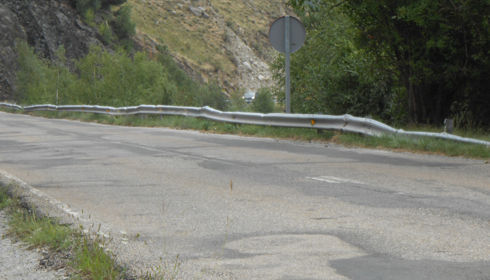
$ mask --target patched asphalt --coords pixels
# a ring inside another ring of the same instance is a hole
[[[358,149],[350,149],[323,143],[307,143],[214,134],[158,128],[143,128],[111,126],[0,113],[0,169],[17,176],[54,200],[64,203],[86,226],[101,224],[101,230],[113,238],[112,246],[120,260],[138,269],[160,266],[171,270],[177,264],[176,276],[186,279],[490,279],[490,165],[481,160]]]

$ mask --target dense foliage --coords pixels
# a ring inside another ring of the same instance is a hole
[[[291,64],[292,108],[293,112],[302,113],[317,113],[340,114],[347,113],[360,116],[370,115],[377,118],[389,119],[398,109],[397,97],[389,71],[390,67],[380,68],[376,67],[373,56],[365,51],[360,50],[354,45],[355,29],[349,19],[343,14],[331,9],[327,6],[321,6],[314,12],[302,14],[302,19],[307,31],[307,40],[302,48],[292,55]],[[283,57],[277,59],[273,69],[278,81],[283,82]],[[278,99],[282,100],[283,94]]]
[[[119,38],[122,39],[128,39],[132,37],[136,32],[135,31],[135,25],[131,20],[131,7],[127,5],[124,5],[126,6],[122,6],[115,14],[115,17],[113,21],[113,25],[114,31]]]
[[[109,44],[118,39],[117,45],[122,45],[127,49],[132,49],[132,43],[131,38],[135,33],[135,25],[131,18],[131,6],[122,4],[126,3],[126,0],[71,0],[72,5],[76,8],[87,24],[97,28],[105,43]],[[119,6],[119,9],[110,9],[114,6]]]
[[[230,101],[216,84],[200,84],[191,79],[174,61],[167,48],[163,46],[157,46],[158,54],[151,59],[145,53],[132,51],[132,37],[135,33],[135,25],[131,19],[131,8],[128,4],[117,7],[113,6],[124,4],[127,0],[71,0],[72,5],[80,12],[86,24],[97,29],[104,43],[110,47],[93,46],[85,57],[72,61],[67,61],[63,46],[58,50],[56,61],[49,61],[39,57],[26,42],[17,41],[19,69],[17,73],[17,98],[20,103],[29,104],[40,104],[45,103],[60,104],[90,104],[120,106],[147,104],[181,105],[190,106],[208,106],[221,110],[234,109],[238,103]],[[238,109],[246,109],[240,103]]]
[[[274,102],[273,97],[269,89],[265,88],[262,88],[258,90],[252,103],[252,107],[253,111],[263,113],[270,113],[274,111],[275,106]]]
[[[138,52],[131,56],[122,49],[115,52],[109,52],[98,46],[93,46],[87,56],[74,62],[76,70],[71,73],[67,67],[63,47],[58,50],[58,60],[54,63],[40,59],[25,42],[18,42],[19,71],[17,75],[18,95],[21,103],[32,104],[50,103],[55,104],[86,104],[120,106],[147,104],[170,104],[194,106],[211,106],[218,109],[225,109],[227,103],[224,95],[217,86],[199,85],[188,78],[162,54],[160,61],[151,60],[145,53]],[[174,78],[180,76],[180,80]]]
[[[459,126],[490,126],[490,88],[487,80],[490,75],[490,30],[488,22],[490,7],[489,0],[410,0],[400,1],[378,0],[318,0],[314,1],[292,0],[290,2],[305,23],[308,35],[305,48],[293,56],[293,91],[296,110],[304,112],[317,112],[371,114],[387,120],[398,121],[405,119],[412,122],[440,124],[445,117],[454,117]]]

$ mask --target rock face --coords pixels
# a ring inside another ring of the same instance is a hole
[[[226,31],[227,41],[225,47],[227,51],[233,55],[236,64],[239,77],[236,82],[238,87],[239,88],[255,92],[262,87],[268,87],[272,85],[272,75],[266,62],[257,56],[254,52],[231,28],[227,28]]]
[[[80,20],[77,11],[70,6],[69,1],[65,0],[51,0],[35,1],[13,0],[2,0],[0,7],[0,100],[15,100],[15,72],[17,71],[16,62],[17,61],[15,44],[16,40],[27,40],[28,44],[32,46],[38,54],[49,60],[54,59],[56,50],[63,45],[66,51],[67,58],[79,58],[87,53],[91,44],[102,44],[98,38],[95,31]]]
[[[15,43],[16,39],[26,39],[26,35],[23,28],[20,25],[17,16],[2,4],[0,4],[0,100],[5,100],[9,99],[11,93],[14,89],[14,83],[16,67],[15,66],[16,62]]]
[[[205,18],[209,18],[209,15],[206,13],[205,8],[201,7],[197,7],[190,6],[189,9],[195,16],[201,16]]]

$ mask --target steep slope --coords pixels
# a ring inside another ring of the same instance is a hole
[[[133,20],[137,23],[138,40],[150,50],[156,44],[165,45],[174,57],[188,73],[203,81],[210,82],[215,81],[228,92],[239,90],[255,90],[261,87],[271,85],[271,76],[268,65],[275,53],[269,45],[267,36],[270,23],[276,18],[285,13],[285,0],[161,0],[127,0],[133,7]]]
[[[127,0],[133,8],[132,18],[137,24],[136,41],[151,54],[156,51],[156,45],[166,46],[179,65],[196,80],[207,82],[216,82],[228,93],[238,90],[254,90],[271,84],[271,76],[268,65],[275,53],[269,45],[267,35],[270,22],[284,13],[284,0]],[[16,55],[15,43],[17,39],[25,40],[35,49],[36,53],[50,61],[54,60],[56,50],[63,45],[68,59],[80,58],[86,54],[91,44],[102,45],[104,40],[96,29],[83,22],[77,11],[71,6],[69,0],[26,1],[20,0],[2,0],[0,4],[0,100],[15,100],[12,95],[15,91]]]
[[[13,100],[14,85],[16,69],[16,50],[15,43],[17,39],[26,40],[36,51],[40,55],[49,60],[53,60],[57,49],[62,45],[65,47],[67,58],[79,58],[86,54],[91,44],[102,44],[99,39],[95,31],[85,24],[79,19],[77,11],[72,8],[67,0],[52,0],[34,1],[12,0],[3,0],[0,4],[0,100]]]

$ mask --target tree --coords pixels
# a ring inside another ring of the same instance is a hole
[[[441,123],[443,118],[453,114],[461,113],[461,102],[471,106],[472,116],[465,115],[466,120],[459,120],[467,123],[484,122],[488,125],[490,120],[488,99],[481,98],[489,93],[489,88],[481,83],[489,74],[488,54],[490,38],[488,20],[489,2],[485,0],[453,1],[434,0],[398,1],[350,0],[344,7],[358,27],[360,46],[370,50],[378,56],[386,55],[391,63],[398,69],[400,82],[404,85],[407,93],[410,118],[416,122]],[[483,100],[483,104],[474,100]],[[486,109],[480,106],[486,103]]]
[[[302,9],[296,9],[306,27],[307,35],[305,45],[291,57],[292,112],[340,114],[348,113],[361,116],[369,115],[384,119],[390,119],[390,112],[395,110],[397,106],[394,101],[393,80],[390,76],[391,67],[377,67],[375,59],[371,54],[357,48],[354,43],[356,30],[349,18],[338,10],[334,1],[324,1],[324,5],[306,6]],[[273,68],[276,80],[283,83],[283,57],[277,60]],[[278,96],[279,101],[283,101],[283,94],[281,90]]]
[[[209,106],[215,109],[221,110],[225,110],[227,107],[227,102],[225,94],[221,90],[216,83],[212,83],[207,85],[200,85],[198,92],[196,96],[196,101],[195,105],[200,106]]]
[[[58,104],[65,104],[68,102],[75,76],[71,73],[65,65],[66,61],[64,46],[61,46],[56,53],[56,60],[52,62],[38,57],[25,41],[16,41],[19,67],[16,80],[17,90],[17,95],[18,101],[22,101],[29,104],[41,104],[45,103]]]
[[[308,1],[300,0],[291,0],[291,4],[299,10],[306,13],[329,6],[335,6],[349,17],[356,30],[356,47],[374,56],[381,65],[388,65],[394,69],[393,77],[404,90],[410,119],[415,122],[440,124],[445,117],[454,116],[460,125],[473,126],[490,126],[490,112],[489,83],[485,81],[490,75],[489,51],[490,47],[490,30],[488,22],[488,13],[490,6],[489,0],[405,0],[401,1],[381,0],[346,0],[335,3],[327,0]]]
[[[142,104],[146,103],[155,104],[172,104],[176,89],[174,83],[168,80],[168,74],[165,69],[160,63],[150,60],[146,54],[139,52],[135,53],[133,57],[128,56],[126,52],[121,49],[114,53],[104,50],[98,46],[92,46],[88,55],[76,62],[77,70],[80,76],[80,83],[84,85],[77,88],[76,95],[80,97],[78,101],[85,104],[92,104],[118,106],[125,106]]]
[[[128,5],[123,5],[115,14],[115,18],[113,22],[113,28],[115,33],[118,37],[120,40],[131,38],[135,33],[135,24],[131,19],[131,7]]]

